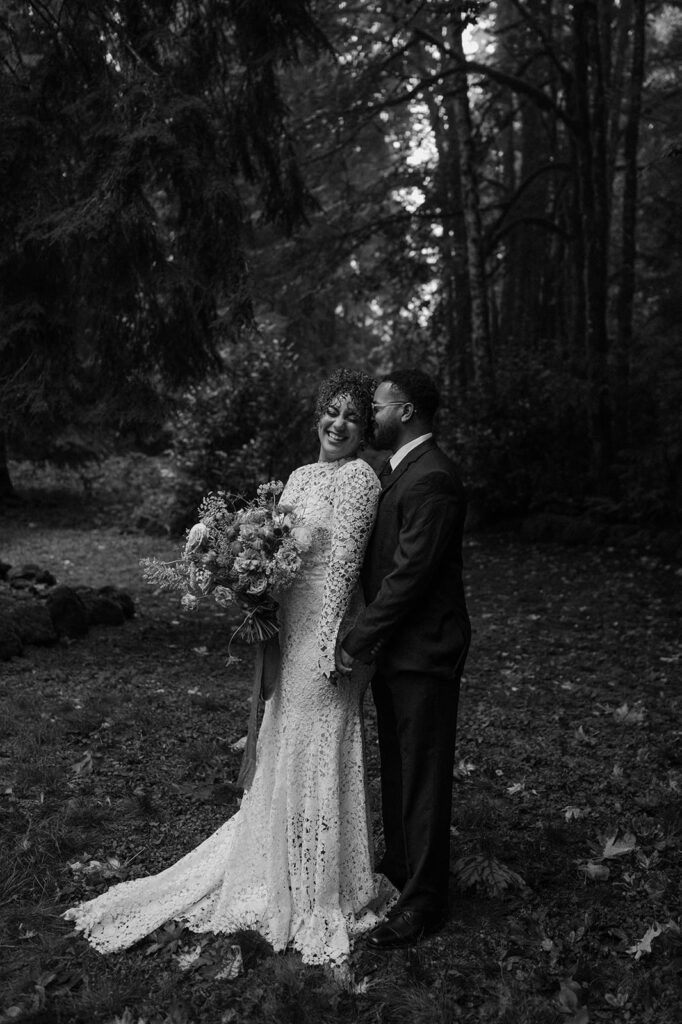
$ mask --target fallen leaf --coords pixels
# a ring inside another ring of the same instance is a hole
[[[616,838],[616,833],[608,838],[600,837],[604,844],[601,856],[602,859],[609,859],[630,853],[636,849],[636,837],[631,833],[626,833],[620,842]]]
[[[576,739],[589,745],[593,746],[598,742],[595,738],[587,734],[581,724],[575,731],[575,735]]]
[[[621,724],[640,724],[646,719],[646,710],[642,707],[636,707],[630,708],[626,701],[612,713],[615,721]]]
[[[35,981],[36,987],[44,989],[50,985],[55,980],[58,975],[54,972],[42,972]]]
[[[563,1012],[571,1014],[570,1017],[565,1018],[565,1024],[588,1024],[589,1020],[589,1013],[586,1007],[580,1006],[580,1002],[582,994],[582,989],[580,985],[572,979],[568,979],[560,982],[560,991],[557,1000]]]
[[[606,880],[610,877],[610,872],[609,868],[602,864],[589,861],[588,862],[579,864],[579,869],[589,878],[593,880]]]
[[[175,956],[175,960],[180,970],[185,971],[189,969],[200,957],[202,952],[202,948],[201,944],[199,944],[192,949],[181,951]]]
[[[93,759],[91,751],[87,751],[83,757],[77,762],[71,766],[71,769],[74,774],[79,775],[92,772],[93,768]]]
[[[562,1009],[566,1012],[573,1012],[579,1007],[579,996],[581,992],[581,988],[579,984],[571,979],[560,981],[560,991],[557,1000]]]
[[[136,1018],[128,1007],[126,1007],[121,1016],[115,1016],[105,1024],[147,1024],[146,1020],[140,1017]]]
[[[634,956],[638,961],[644,953],[648,954],[652,952],[652,941],[662,933],[663,929],[655,922],[646,932],[639,942],[627,949],[626,952]]]
[[[680,935],[680,928],[675,922],[669,921],[661,926],[655,920],[653,924],[639,941],[639,942],[632,946],[627,948],[626,952],[634,956],[635,960],[639,960],[643,954],[648,954],[652,952],[652,944],[654,939],[665,933],[670,931],[677,935]]]

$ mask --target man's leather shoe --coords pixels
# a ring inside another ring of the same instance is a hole
[[[436,930],[441,922],[432,917],[419,911],[406,909],[390,916],[386,921],[379,925],[368,935],[367,944],[371,949],[387,949],[403,947],[413,945],[426,935]]]

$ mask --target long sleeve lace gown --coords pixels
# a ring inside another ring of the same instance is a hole
[[[293,507],[313,538],[301,577],[280,599],[281,684],[266,706],[258,739],[256,772],[237,812],[204,842],[162,873],[118,884],[100,896],[67,911],[64,916],[85,932],[92,945],[105,953],[127,948],[170,919],[183,921],[195,932],[259,931],[278,952],[288,947],[299,950],[305,963],[342,963],[347,959],[354,936],[376,925],[392,895],[387,881],[374,873],[366,797],[361,702],[368,676],[362,666],[335,685],[328,678],[340,625],[350,624],[362,609],[357,578],[376,512],[380,484],[370,467],[361,460],[313,463],[295,470],[287,484],[280,503]]]

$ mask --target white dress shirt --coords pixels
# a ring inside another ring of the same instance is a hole
[[[391,469],[394,471],[403,459],[406,457],[409,452],[433,436],[432,432],[428,432],[418,437],[407,443],[397,450],[390,458]]]

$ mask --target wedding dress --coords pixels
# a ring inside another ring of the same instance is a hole
[[[312,538],[301,576],[280,600],[281,683],[266,705],[258,740],[255,777],[236,814],[194,850],[160,874],[118,884],[102,895],[65,912],[97,949],[107,953],[129,947],[170,919],[180,920],[197,932],[232,932],[238,929],[256,929],[279,951],[288,947],[299,950],[305,963],[345,964],[355,936],[377,924],[396,894],[385,878],[374,873],[366,794],[361,699],[368,680],[364,665],[335,684],[329,680],[338,628],[351,624],[361,609],[358,580],[365,548],[374,521],[380,485],[371,468],[361,460],[307,464],[293,472],[279,501],[293,507]]]

